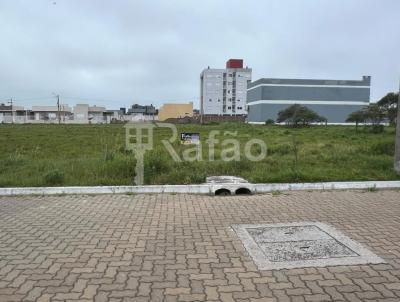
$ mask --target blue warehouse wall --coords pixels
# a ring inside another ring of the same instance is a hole
[[[296,103],[303,105],[315,111],[319,114],[327,118],[328,123],[344,123],[350,113],[369,105],[370,97],[370,77],[364,76],[361,81],[323,80],[291,79],[261,79],[249,84],[247,93],[248,117],[248,122],[264,122],[269,119],[277,120],[278,112]],[[258,104],[251,104],[254,102],[261,102]],[[359,103],[354,105],[353,101]],[[335,102],[332,105],[328,102]],[[310,102],[315,102],[315,104],[310,104]],[[303,104],[304,100],[307,103]]]
[[[358,105],[303,105],[318,113],[318,114],[328,119],[328,123],[344,123],[349,114],[354,111],[359,110],[365,106]],[[276,121],[279,111],[283,110],[292,105],[282,104],[258,104],[256,105],[249,106],[248,117],[248,122],[264,122],[269,119]]]
[[[258,92],[261,96],[260,100],[304,100],[327,101],[363,101],[368,102],[370,97],[369,88],[348,88],[326,87],[296,87],[274,86],[262,86],[252,90],[262,90]]]

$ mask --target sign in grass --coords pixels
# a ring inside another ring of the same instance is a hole
[[[190,133],[184,132],[182,133],[181,134],[181,144],[194,144],[198,145],[200,142],[200,134],[198,133]]]

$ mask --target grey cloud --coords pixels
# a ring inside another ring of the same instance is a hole
[[[253,78],[266,77],[288,77],[358,79],[363,75],[373,76],[372,100],[378,99],[386,93],[397,89],[400,72],[399,50],[400,46],[400,2],[396,0],[303,0],[264,1],[172,0],[145,1],[63,0],[54,1],[2,0],[0,6],[0,100],[13,97],[25,106],[41,103],[46,104],[54,101],[49,98],[52,92],[60,93],[66,103],[74,104],[84,99],[91,103],[116,108],[136,102],[160,104],[165,101],[198,101],[199,89],[199,72],[208,66],[223,67],[227,58],[243,58],[248,66],[253,67]]]

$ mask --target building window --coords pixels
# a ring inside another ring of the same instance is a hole
[[[219,102],[222,100],[218,99],[218,103]]]
[[[231,107],[228,107],[228,109],[231,109]]]
[[[209,99],[209,102],[212,102],[212,99]]]

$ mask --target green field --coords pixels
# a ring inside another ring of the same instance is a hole
[[[203,161],[181,162],[174,162],[161,143],[162,138],[167,138],[171,135],[169,129],[159,128],[155,130],[154,149],[145,153],[145,184],[184,184],[204,182],[206,176],[217,175],[234,175],[243,177],[252,182],[302,182],[364,180],[389,180],[400,179],[392,169],[395,129],[386,127],[384,133],[374,134],[362,129],[357,132],[353,126],[317,126],[309,128],[292,129],[281,126],[252,125],[233,123],[223,123],[211,125],[178,125],[178,132],[201,132]],[[135,158],[133,154],[125,149],[125,130],[122,125],[12,125],[0,124],[0,187],[22,186],[89,185],[131,185],[134,177]],[[208,146],[204,143],[210,130],[221,130],[220,140],[234,138],[239,140],[241,147],[251,138],[259,138],[265,141],[268,147],[268,155],[261,162],[253,162],[242,157],[239,161],[224,162],[220,159],[220,155],[227,146],[216,145],[215,161],[208,161]],[[179,155],[191,146],[183,146],[177,141],[173,145]]]

